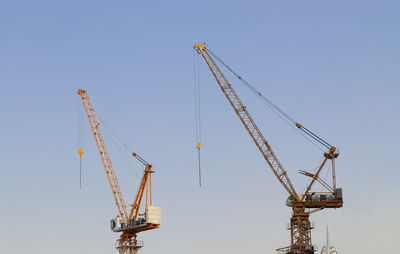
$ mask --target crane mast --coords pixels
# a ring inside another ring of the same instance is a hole
[[[232,107],[268,164],[279,181],[289,194],[289,197],[286,204],[292,208],[292,216],[290,220],[290,225],[288,228],[291,233],[291,245],[277,250],[282,253],[289,254],[311,254],[315,252],[314,247],[311,242],[311,230],[313,227],[309,220],[309,215],[325,208],[338,208],[343,206],[342,189],[336,189],[335,166],[334,161],[338,156],[336,148],[331,146],[300,124],[295,123],[298,128],[317,139],[323,142],[324,146],[328,147],[329,151],[324,154],[324,159],[320,166],[315,174],[304,171],[300,171],[300,173],[312,178],[304,194],[298,194],[295,190],[285,170],[274,153],[270,145],[263,135],[237,94],[216,63],[205,46],[205,43],[196,43],[193,48],[203,57],[222,91]],[[319,174],[328,160],[332,160],[332,165],[333,187],[329,186],[326,182],[319,178]],[[313,184],[318,181],[329,191],[322,193],[309,193]],[[242,77],[238,76],[239,80]]]
[[[81,98],[90,124],[103,165],[114,197],[119,214],[117,217],[111,220],[111,230],[115,232],[122,233],[116,244],[116,248],[120,254],[136,254],[139,249],[143,247],[143,242],[137,240],[137,233],[158,228],[161,222],[161,209],[152,205],[151,174],[155,171],[152,171],[152,165],[135,153],[132,152],[131,155],[144,165],[145,169],[140,183],[139,188],[128,216],[126,205],[119,187],[119,184],[100,130],[100,123],[96,120],[96,115],[88,96],[86,90],[78,90],[78,94]],[[141,206],[144,194],[145,198],[146,208],[144,213],[140,214],[139,210]]]

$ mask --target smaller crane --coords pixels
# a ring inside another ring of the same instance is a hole
[[[152,205],[151,174],[155,172],[152,169],[152,165],[135,153],[131,151],[131,155],[144,165],[145,169],[134,202],[131,206],[131,210],[128,214],[125,202],[119,187],[118,181],[100,130],[100,123],[97,121],[94,109],[85,90],[78,90],[78,95],[81,97],[86,114],[88,118],[97,147],[116,203],[117,208],[119,213],[116,218],[112,219],[110,225],[113,232],[122,233],[116,244],[116,248],[120,254],[136,254],[139,249],[143,247],[143,242],[137,240],[137,233],[158,228],[161,223],[161,208]],[[138,213],[141,206],[144,193],[146,193],[145,198],[146,207],[144,213]]]

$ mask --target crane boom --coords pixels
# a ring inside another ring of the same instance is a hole
[[[202,55],[210,69],[218,84],[246,129],[265,159],[275,175],[286,190],[291,195],[297,200],[299,201],[297,194],[285,170],[260,130],[242,102],[231,85],[213,59],[207,50],[205,43],[195,43],[194,47],[198,53]]]
[[[86,90],[78,90],[78,95],[80,95],[86,113],[90,124],[93,135],[95,139],[96,143],[106,174],[111,189],[121,218],[124,222],[128,221],[126,205],[119,187],[119,184],[112,164],[99,127],[99,123],[96,118],[95,113],[88,96]]]
[[[138,250],[143,247],[143,243],[137,240],[137,233],[158,228],[161,222],[161,211],[159,207],[152,206],[151,174],[153,173],[151,164],[147,163],[145,160],[135,153],[130,154],[146,166],[134,202],[131,206],[132,207],[128,216],[126,205],[121,193],[116,175],[99,127],[99,123],[96,119],[96,115],[88,96],[86,90],[78,90],[78,95],[81,97],[92,131],[112,192],[120,215],[110,221],[111,231],[122,233],[117,241],[116,248],[120,254],[137,254]],[[139,211],[145,193],[146,207],[145,212],[140,214]],[[119,137],[112,131],[115,136]],[[128,145],[124,145],[129,149]]]

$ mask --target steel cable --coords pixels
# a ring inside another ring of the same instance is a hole
[[[303,126],[297,127],[298,122],[296,121],[286,113],[269,99],[260,92],[257,89],[244,79],[230,67],[220,58],[216,55],[210,47],[207,47],[207,49],[213,57],[214,57],[245,85],[248,89],[268,107],[291,127],[302,136],[309,142],[319,149],[319,150],[324,151],[323,149],[306,136],[303,134],[306,134],[313,139],[325,147],[329,149],[332,147],[331,145]],[[302,131],[300,133],[299,129]]]

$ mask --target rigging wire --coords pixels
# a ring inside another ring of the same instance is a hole
[[[130,169],[131,169],[138,178],[140,178],[139,174],[137,173],[135,168],[129,163],[129,161],[126,156],[125,153],[123,153],[113,137],[113,136],[127,149],[130,154],[134,154],[127,144],[124,142],[122,140],[117,134],[104,120],[97,112],[95,112],[100,121],[100,123],[106,128],[104,128],[108,134],[111,138],[111,139],[124,160],[125,160]]]
[[[146,166],[150,164],[149,163],[137,154],[133,152],[133,150],[124,142],[122,140],[118,135],[110,126],[110,125],[105,122],[98,113],[97,114],[99,118],[102,122],[106,128],[108,128],[111,132],[118,140],[131,154],[133,156],[139,161]]]
[[[140,178],[140,177],[136,171],[133,167],[129,162],[129,160],[128,160],[126,155],[122,152],[119,146],[108,129],[106,128],[105,127],[106,132],[110,137],[112,141],[117,149],[121,156],[127,164],[128,166],[137,177],[139,180]]]
[[[245,85],[250,91],[254,94],[267,106],[283,120],[290,126],[294,129],[302,136],[312,144],[318,148],[319,150],[323,151],[320,146],[315,143],[309,138],[310,137],[323,146],[328,149],[332,149],[332,146],[321,138],[300,124],[291,117],[265,96],[254,87],[231,68],[220,58],[208,47],[207,48],[208,50],[213,57],[214,57]],[[305,134],[309,136],[309,137],[303,135]],[[298,131],[301,130],[302,132]]]

